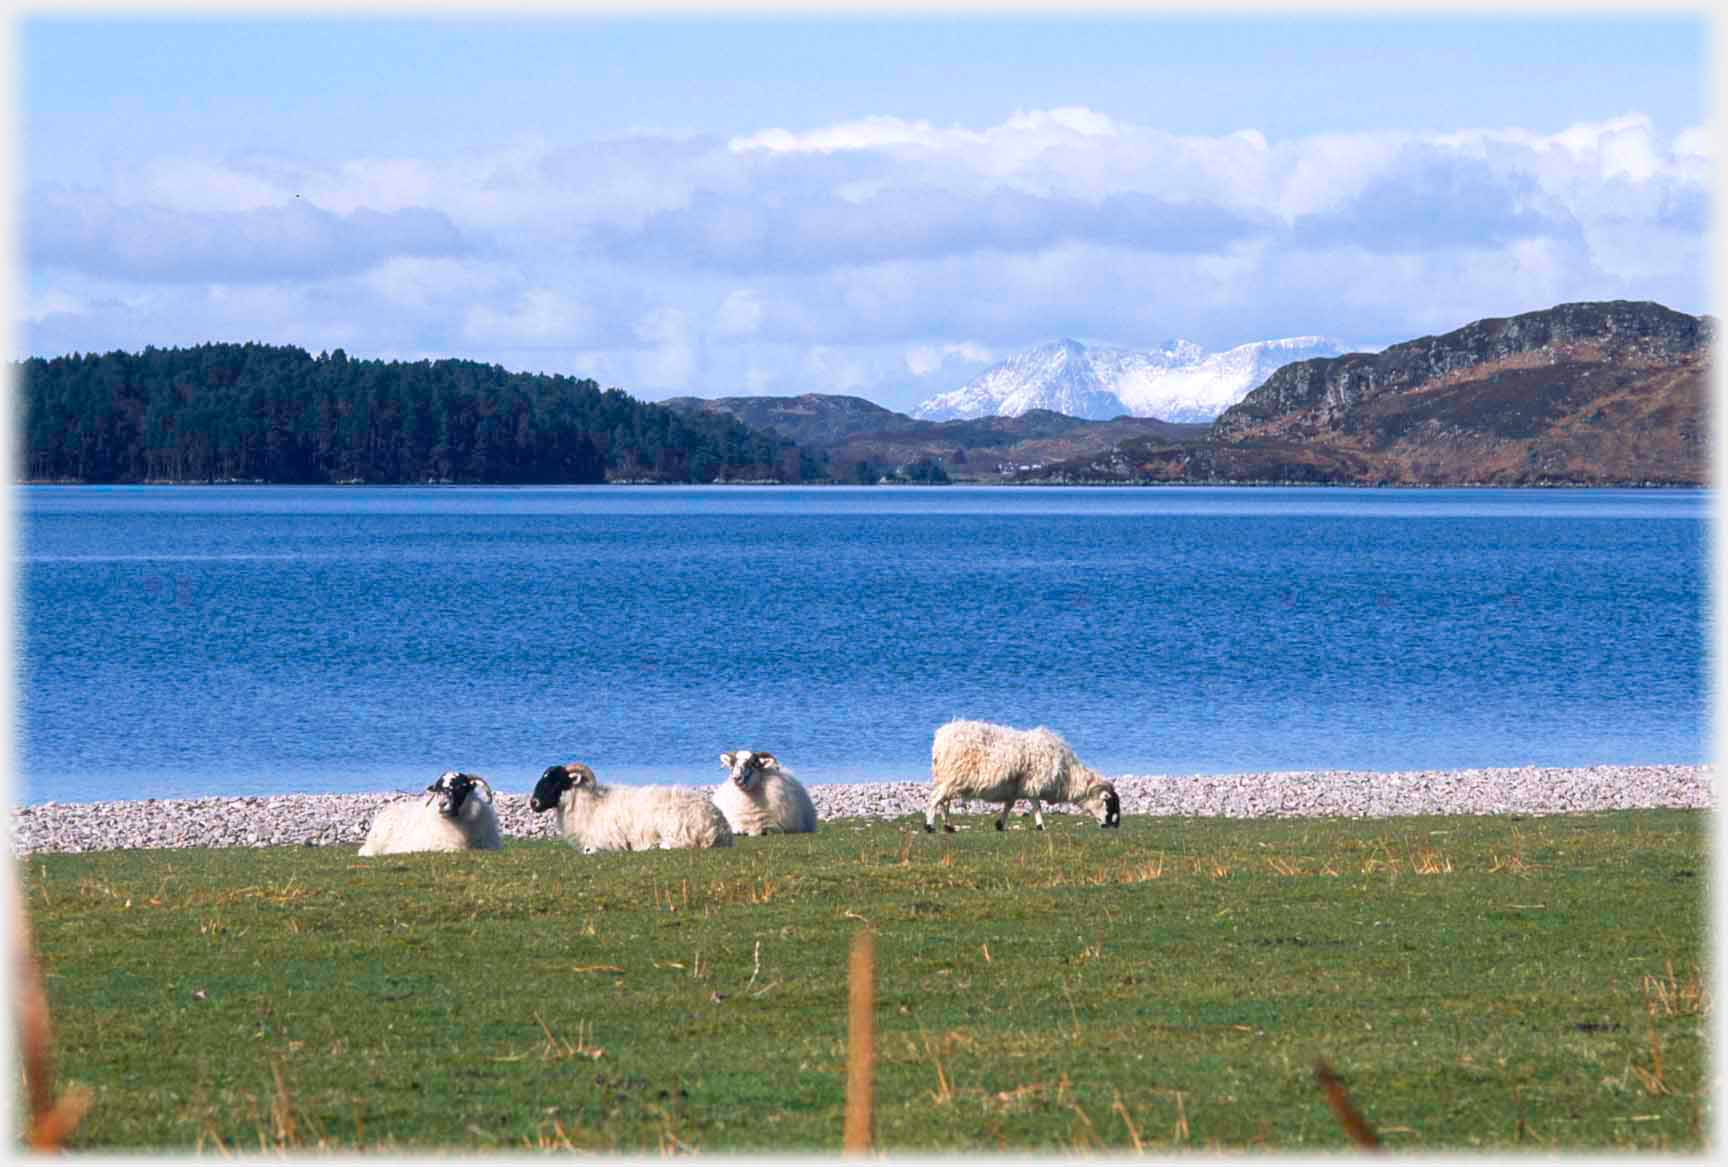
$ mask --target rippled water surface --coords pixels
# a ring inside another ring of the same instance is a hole
[[[525,790],[550,761],[584,759],[606,780],[716,782],[724,749],[770,749],[809,782],[926,778],[931,730],[955,715],[1058,728],[1097,769],[1165,773],[1703,761],[1707,492],[1279,489],[745,488],[84,488],[15,488],[21,800],[408,788],[451,766],[479,770],[505,790]]]

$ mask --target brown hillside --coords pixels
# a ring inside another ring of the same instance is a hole
[[[1678,313],[1652,302],[1574,303],[1510,318],[1483,320],[1447,334],[1408,342],[1377,352],[1286,365],[1219,418],[1204,442],[1125,443],[1113,458],[1061,468],[1074,477],[1113,476],[1192,481],[1295,481],[1408,484],[1704,484],[1708,470],[1711,319]]]

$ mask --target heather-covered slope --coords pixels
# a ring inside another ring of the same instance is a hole
[[[1283,367],[1218,419],[1205,441],[1188,443],[1127,442],[1108,458],[1057,469],[1072,477],[1122,477],[1200,481],[1303,481],[1521,485],[1646,483],[1703,484],[1707,473],[1712,318],[1689,316],[1650,302],[1573,303],[1509,318],[1485,319],[1446,334],[1404,342],[1377,353],[1304,361]]]

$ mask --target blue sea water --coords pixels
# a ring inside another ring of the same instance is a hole
[[[16,489],[18,801],[412,789],[449,767],[479,771],[504,790],[526,791],[548,763],[582,759],[608,781],[716,782],[725,749],[769,749],[809,783],[926,778],[932,730],[956,716],[1059,729],[1093,767],[1116,774],[1704,761],[1708,492],[1153,488],[607,488],[21,487]]]

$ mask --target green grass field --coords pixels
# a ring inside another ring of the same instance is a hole
[[[879,1149],[1342,1150],[1350,1143],[1314,1082],[1314,1060],[1327,1059],[1390,1149],[1699,1150],[1708,1145],[1706,909],[1709,819],[1697,811],[1639,811],[1547,818],[1248,821],[1131,818],[1116,832],[1064,814],[1043,834],[969,817],[958,835],[925,835],[916,823],[827,822],[817,835],[742,840],[733,850],[583,856],[556,842],[508,843],[501,853],[357,859],[352,848],[149,851],[35,857],[19,863],[54,1010],[61,1078],[92,1093],[74,1148],[397,1148],[662,1150],[839,1149],[845,1104],[847,952],[855,931],[872,929],[876,954],[875,1138]]]

